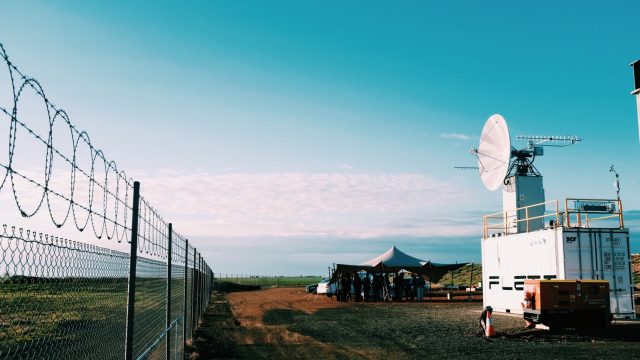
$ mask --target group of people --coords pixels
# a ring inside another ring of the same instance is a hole
[[[405,277],[405,273],[397,272],[393,274],[381,273],[375,274],[367,273],[363,278],[356,271],[351,273],[340,273],[338,277],[336,294],[338,301],[353,301],[358,302],[362,301],[369,302],[389,301],[393,300],[398,301],[413,300],[421,302],[424,298],[424,293],[426,282],[424,276],[413,273],[409,277]]]

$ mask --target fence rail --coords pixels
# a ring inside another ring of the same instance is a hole
[[[88,134],[73,125],[68,114],[48,99],[41,84],[34,78],[24,74],[10,61],[4,47],[0,42],[0,193],[5,211],[11,201],[17,207],[17,214],[30,228],[3,224],[0,234],[0,358],[33,359],[184,359],[184,344],[191,339],[207,305],[213,284],[213,272],[196,248],[166,221],[144,196],[140,183],[130,178],[92,144]],[[56,234],[64,228],[79,232],[69,238]],[[31,228],[52,225],[58,230],[37,232]],[[83,240],[70,240],[80,236]]]

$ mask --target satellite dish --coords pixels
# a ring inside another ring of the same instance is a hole
[[[499,189],[503,184],[509,169],[512,150],[508,127],[504,118],[498,114],[493,114],[486,122],[483,128],[478,148],[474,151],[478,159],[478,165],[482,181],[486,188],[492,191]]]
[[[543,147],[564,147],[573,145],[583,140],[576,136],[534,136],[530,135],[518,136],[517,140],[528,140],[528,146],[519,150],[512,147],[508,127],[504,118],[498,114],[493,114],[486,122],[482,131],[478,148],[472,149],[471,153],[477,157],[481,180],[487,189],[495,191],[505,184],[505,179],[512,176],[527,177],[538,177],[542,176],[533,164],[537,157],[544,155]],[[473,167],[455,167],[459,169],[469,169]]]

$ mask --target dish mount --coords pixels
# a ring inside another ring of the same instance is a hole
[[[486,122],[483,128],[478,147],[470,151],[476,156],[481,179],[486,188],[492,191],[502,188],[503,192],[503,210],[505,214],[505,229],[510,228],[512,232],[527,231],[544,228],[543,220],[544,206],[522,210],[522,208],[544,203],[545,199],[542,176],[534,164],[536,158],[545,154],[544,147],[566,147],[581,141],[580,137],[572,136],[516,136],[517,140],[527,141],[527,145],[521,149],[517,149],[512,146],[508,127],[504,118],[498,114],[494,114]],[[519,221],[525,218],[532,218],[535,220]]]
[[[517,149],[512,146],[506,121],[500,114],[493,114],[486,122],[482,131],[478,148],[472,149],[471,153],[477,157],[481,179],[486,188],[493,191],[508,183],[507,179],[513,176],[542,176],[533,164],[536,158],[544,155],[544,147],[566,147],[581,141],[578,136],[553,136],[519,135],[515,139],[527,141],[527,146],[521,149]]]

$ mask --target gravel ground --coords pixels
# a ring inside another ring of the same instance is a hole
[[[496,359],[500,357],[515,359],[543,358],[550,359],[582,358],[595,359],[605,358],[632,359],[640,358],[640,322],[613,323],[610,334],[567,329],[561,331],[525,330],[523,321],[520,317],[494,314],[497,336],[489,339],[477,335],[477,319],[483,304],[478,302],[386,303],[382,304],[338,303],[325,297],[307,297],[301,289],[271,289],[253,292],[233,293],[226,296],[228,304],[223,301],[212,303],[213,307],[226,307],[226,314],[205,320],[204,327],[209,329],[210,334],[200,334],[196,342],[203,347],[217,340],[218,346],[210,346],[210,351],[202,354],[201,358],[297,358],[346,359],[358,358],[377,359],[452,358]]]

